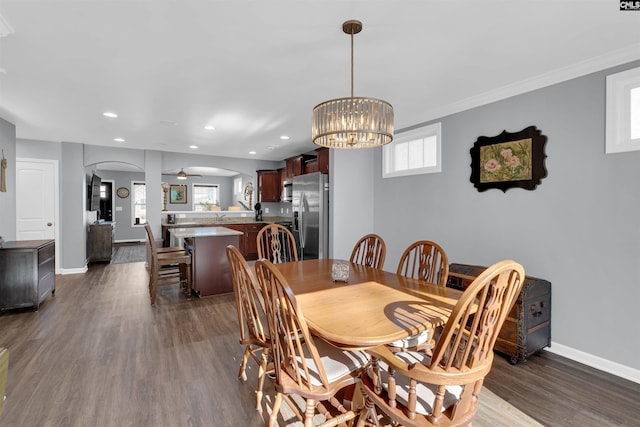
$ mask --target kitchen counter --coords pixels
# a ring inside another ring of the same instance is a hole
[[[256,221],[252,215],[251,217],[232,217],[216,218],[212,217],[206,218],[177,218],[175,223],[168,223],[165,217],[163,219],[161,225],[165,227],[189,227],[212,226],[223,226],[226,224],[258,224],[283,223],[292,222],[292,217],[288,216],[284,216],[264,217],[262,221]]]
[[[239,231],[234,230],[221,226],[209,227],[204,226],[200,227],[176,228],[171,228],[169,232],[175,237],[184,239],[185,238],[204,237],[227,236],[239,235],[243,235],[243,233]]]

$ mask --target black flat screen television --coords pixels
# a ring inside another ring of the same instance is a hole
[[[89,211],[99,211],[100,207],[100,195],[101,179],[98,175],[93,174],[91,178],[91,183],[89,187]]]

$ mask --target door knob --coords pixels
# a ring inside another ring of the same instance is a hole
[[[47,226],[52,226],[52,224],[53,223],[49,222],[48,221]]]

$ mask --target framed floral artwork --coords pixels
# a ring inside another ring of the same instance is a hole
[[[470,180],[480,192],[495,188],[505,192],[509,189],[518,187],[528,190],[534,190],[547,175],[545,164],[546,155],[544,151],[547,138],[534,126],[530,126],[520,132],[512,133],[504,131],[499,135],[492,137],[480,136],[470,150],[471,158],[471,175]]]

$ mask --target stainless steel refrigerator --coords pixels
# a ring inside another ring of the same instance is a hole
[[[293,231],[298,247],[298,259],[317,259],[328,258],[329,238],[329,211],[328,206],[329,196],[328,175],[317,172],[293,177],[293,191]]]

